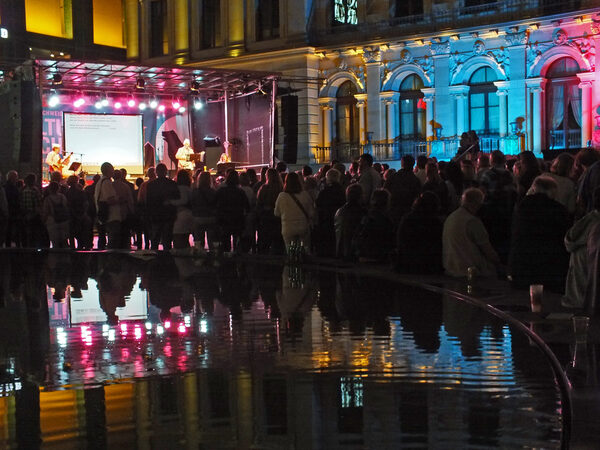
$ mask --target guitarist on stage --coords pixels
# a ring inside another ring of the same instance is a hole
[[[52,172],[56,171],[62,173],[64,168],[68,163],[70,159],[70,155],[64,158],[61,158],[60,153],[60,144],[52,144],[52,151],[48,155],[45,161],[49,168],[49,172]]]

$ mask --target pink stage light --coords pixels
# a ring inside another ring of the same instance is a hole
[[[172,104],[173,108],[176,110],[178,110],[181,106],[180,102],[178,101],[174,101]]]
[[[184,324],[182,323],[180,323],[178,327],[178,332],[182,334],[186,332],[186,328]]]
[[[165,329],[169,329],[171,326],[171,322],[169,321],[165,321],[164,326]]]
[[[158,106],[158,111],[160,112],[164,112],[165,110],[165,105],[162,105],[162,104]]]
[[[129,107],[133,107],[137,104],[136,103],[134,99],[129,99],[131,100],[128,100],[127,104]]]
[[[77,108],[82,106],[85,104],[85,100],[83,97],[79,97],[74,101],[73,106]]]
[[[117,102],[119,101],[115,102],[114,107],[116,109],[121,109],[122,105],[121,102]]]

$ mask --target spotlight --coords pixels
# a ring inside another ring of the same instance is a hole
[[[48,106],[53,108],[60,104],[60,100],[59,96],[55,93],[54,93],[49,97],[48,102]]]
[[[82,106],[85,104],[85,100],[83,96],[80,96],[74,101],[73,106],[77,108]]]
[[[114,108],[117,109],[121,109],[122,105],[121,102],[117,101],[116,103],[115,101]]]
[[[95,102],[95,108],[97,109],[101,109],[103,106],[102,101],[99,100]]]
[[[174,100],[172,104],[173,108],[177,110],[181,107],[181,105],[179,101],[178,100]]]
[[[145,79],[142,77],[138,77],[136,80],[136,89],[142,91],[145,89]]]
[[[107,97],[104,97],[101,101],[102,106],[108,106],[109,104],[109,99],[108,101]]]
[[[165,105],[162,104],[158,106],[158,111],[160,112],[164,112],[165,110]]]
[[[178,112],[180,113],[184,113],[186,110],[187,109],[183,106],[181,106],[178,108]]]
[[[201,100],[199,99],[195,99],[194,102],[194,108],[195,110],[199,110],[203,108],[203,104]]]
[[[145,110],[147,106],[145,102],[144,103],[143,101],[139,103],[138,108],[141,110]]]
[[[136,103],[134,99],[132,98],[128,100],[127,105],[130,107],[134,107]]]
[[[149,104],[150,108],[155,109],[156,109],[158,105],[158,102],[155,98],[151,100]]]

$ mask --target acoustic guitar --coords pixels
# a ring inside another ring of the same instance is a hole
[[[69,164],[70,162],[71,157],[74,153],[72,152],[64,158],[59,161],[51,166],[53,170],[53,171],[57,171],[62,173],[63,168]]]

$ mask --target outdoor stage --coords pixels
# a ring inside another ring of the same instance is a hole
[[[218,159],[223,152],[240,165],[257,166],[271,164],[274,147],[275,105],[278,74],[271,73],[175,67],[154,67],[65,60],[39,60],[31,64],[31,74],[41,100],[39,116],[34,113],[34,121],[39,117],[42,131],[40,175],[47,179],[48,167],[44,162],[53,144],[59,144],[65,157],[71,154],[70,162],[81,162],[81,170],[89,175],[98,174],[101,163],[108,161],[118,168],[125,168],[132,175],[140,175],[149,167],[164,162],[171,171],[177,168],[175,154],[186,137],[196,153],[205,152],[205,164],[208,169],[216,167]],[[19,169],[22,158],[16,157],[11,168],[6,166],[6,159],[0,170]]]

